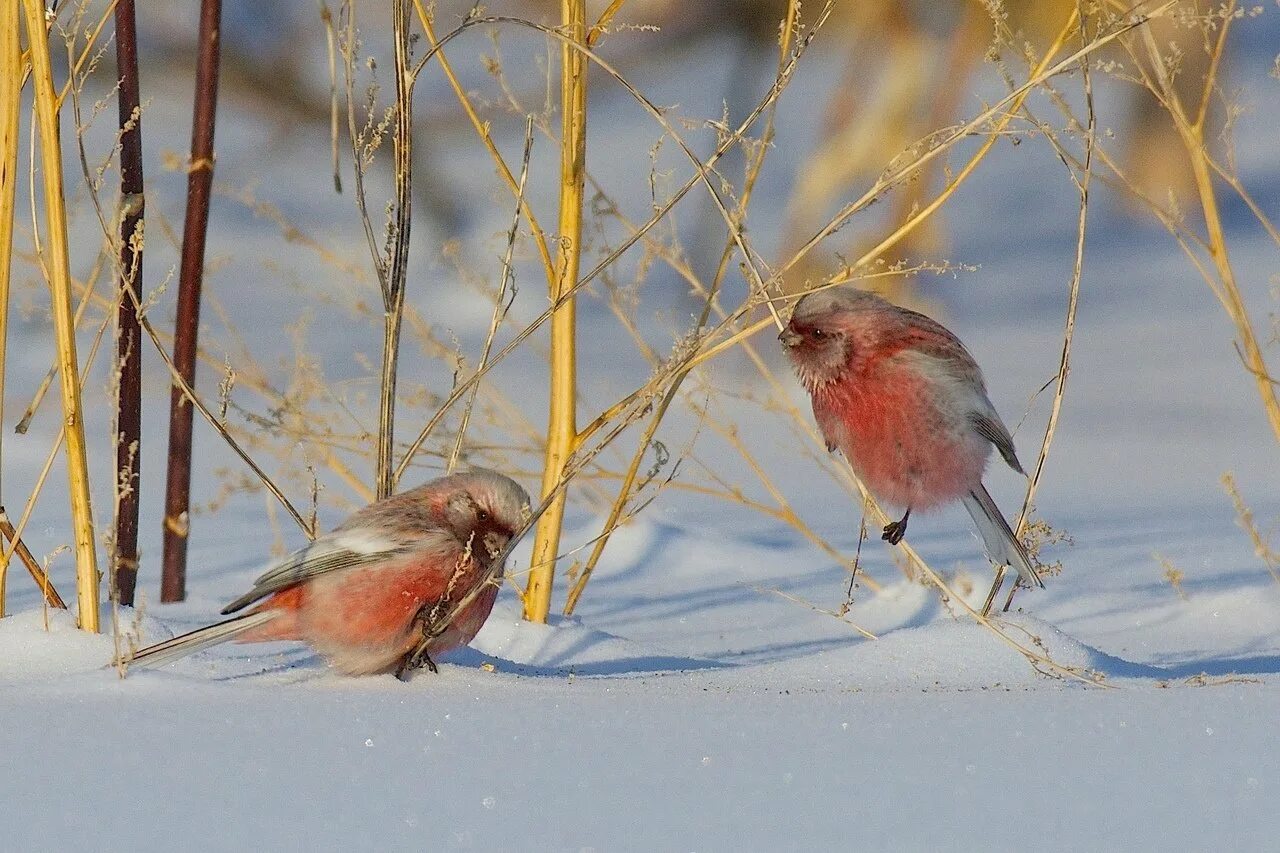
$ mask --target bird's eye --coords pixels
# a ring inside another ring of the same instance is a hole
[[[825,338],[826,334],[823,330],[819,328],[814,328],[811,333],[814,338],[820,340]]]
[[[482,522],[489,520],[490,514],[486,510],[482,509],[477,509],[477,519]]]

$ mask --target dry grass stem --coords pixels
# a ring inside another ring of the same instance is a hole
[[[491,136],[489,124],[481,119],[470,98],[460,84],[436,36],[432,20],[421,0],[414,0],[415,9],[432,50],[436,52],[436,59],[459,103],[478,137],[493,160],[505,184],[517,198],[522,197],[518,182],[499,151]],[[548,282],[555,278],[555,263],[551,256],[545,236],[532,209],[526,200],[520,202],[522,214],[531,230]]]
[[[49,367],[14,428],[14,433],[24,436],[58,375],[59,361],[56,353]],[[104,252],[100,252],[95,262],[94,267],[83,288],[78,288],[80,298],[73,320],[74,328],[79,329],[90,305],[94,302],[96,284],[103,267],[106,256]]]
[[[1059,364],[1054,380],[1055,388],[1049,416],[1024,497],[1023,504],[1013,527],[1015,536],[1020,539],[1026,531],[1030,518],[1030,513],[1059,421],[1071,362],[1071,348],[1074,336],[1083,269],[1090,187],[1093,171],[1093,157],[1096,139],[1096,121],[1091,74],[1088,61],[1081,58],[1080,67],[1087,116],[1081,177],[1077,176],[1061,145],[1050,135],[1046,135],[1057,151],[1079,194],[1074,265],[1068,288],[1068,299]],[[1007,566],[1002,565],[997,567],[994,581],[982,608],[983,616],[988,615],[1006,575]],[[1081,43],[1089,44],[1085,19],[1078,4],[1071,23],[1077,26]],[[1019,585],[1016,579],[1002,610],[1008,611]]]
[[[512,223],[507,235],[507,240],[500,278],[500,283],[479,363],[478,369],[483,370],[488,361],[496,334],[511,307],[516,295],[514,280],[513,257],[521,219],[521,213],[525,206],[524,193],[527,180],[533,140],[533,122],[530,117],[526,122],[522,162]],[[452,472],[459,458],[480,387],[478,383],[473,385],[460,422],[453,448],[446,466],[446,472]]]
[[[381,499],[395,492],[397,480],[393,454],[399,345],[403,323],[412,219],[413,179],[412,168],[413,86],[414,80],[409,71],[410,27],[408,0],[392,0],[395,91],[395,116],[393,144],[395,193],[394,223],[388,237],[390,243],[384,264],[383,287],[384,327],[377,441],[376,476],[376,496]]]
[[[53,324],[59,352],[68,473],[76,557],[78,621],[81,629],[96,633],[99,629],[99,584],[88,476],[88,465],[71,303],[70,266],[62,176],[62,160],[58,128],[57,101],[46,34],[43,4],[37,0],[23,0],[35,91],[34,110],[40,131],[46,222],[47,268],[52,299]]]
[[[1267,539],[1259,529],[1252,511],[1246,503],[1238,488],[1233,474],[1225,473],[1220,481],[1224,489],[1230,497],[1236,512],[1239,525],[1244,529],[1253,544],[1255,553],[1263,562],[1274,581],[1280,585],[1280,553],[1271,547]]]
[[[340,166],[339,102],[337,80],[336,36],[332,12],[323,0],[318,0],[321,21],[324,28],[326,41],[326,52],[330,82],[330,117],[331,163],[335,193],[342,193]]]
[[[316,534],[293,504],[271,478],[231,434],[185,380],[165,349],[163,343],[148,319],[141,314],[141,306],[135,305],[143,331],[147,334],[169,371],[171,380],[187,402],[195,408],[224,441],[248,466],[260,482],[276,499],[309,538],[314,538]]]
[[[653,214],[619,245],[576,282],[563,298],[570,298],[593,281],[667,217],[679,201],[701,182],[705,182],[717,162],[743,139],[744,135],[775,102],[789,83],[800,58],[816,36],[831,10],[832,3],[828,2],[817,20],[798,41],[787,62],[764,97],[732,132],[724,136],[710,157],[696,165],[695,173],[663,203],[655,207]],[[411,463],[412,458],[449,410],[485,373],[478,372],[455,387],[411,443],[399,466],[398,475]],[[469,18],[439,40],[420,62],[420,66],[466,29],[484,24],[513,24],[528,27],[572,45],[561,34],[519,19],[501,17]],[[490,361],[488,369],[494,368],[548,320],[558,307],[554,303],[518,332]],[[771,318],[703,352],[683,368],[671,372],[681,375],[730,348],[739,341],[775,321]],[[629,408],[639,394],[631,394],[616,402],[580,432],[579,443]],[[660,111],[627,83],[624,88],[641,102],[670,135],[678,135]],[[578,45],[577,50],[616,79],[621,77],[616,70]],[[722,328],[732,324],[764,301],[753,299],[742,306]]]
[[[0,462],[3,461],[3,420],[12,255],[18,172],[19,121],[21,106],[21,55],[19,43],[19,7],[15,2],[0,4]],[[6,586],[8,563],[6,558],[0,565],[0,619],[6,614]],[[4,493],[0,488],[0,504]]]
[[[938,573],[926,563],[904,538],[896,547],[900,549],[911,565],[916,567],[939,591],[946,601],[956,604],[976,622],[994,634],[1004,643],[1022,654],[1032,666],[1047,674],[1096,686],[1109,687],[1098,674],[1059,664],[1051,659],[1043,650],[1038,651],[1016,640],[1003,628],[1007,624],[991,618],[968,604],[964,597],[956,593]],[[861,483],[855,480],[867,507],[873,514],[877,527],[894,520],[884,512]]]
[[[50,473],[67,437],[67,423],[63,421],[47,454],[40,472],[30,487],[30,491],[22,513],[9,538],[10,542],[0,557],[0,565],[7,565],[18,548],[22,546],[22,536],[30,519]],[[85,363],[84,370],[79,372],[80,380],[79,392],[83,395],[85,381],[94,363],[102,341],[111,321],[111,315],[104,315],[91,342]]]
[[[801,606],[818,613],[829,616],[850,627],[867,639],[872,640],[879,639],[876,635],[855,623],[847,617],[847,613],[824,608],[795,594],[789,593],[777,588],[767,587],[751,584],[742,584],[748,588],[758,593],[772,595]]]

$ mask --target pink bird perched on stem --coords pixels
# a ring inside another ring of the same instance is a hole
[[[993,447],[1013,470],[1025,474],[1015,452],[1012,438],[988,397],[981,370],[959,340],[938,322],[848,284],[812,292],[800,299],[780,339],[798,377],[811,396],[815,418],[829,450],[841,450],[864,485],[878,500],[906,509],[901,520],[885,525],[882,538],[894,545],[902,540],[912,510],[926,510],[960,499],[972,517],[990,559],[1013,567],[1028,585],[1043,586],[1027,554],[981,481]]]
[[[225,641],[250,642],[300,640],[309,644],[342,673],[356,675],[395,672],[400,679],[422,664],[437,671],[432,657],[469,643],[488,617],[498,593],[506,557],[531,520],[528,495],[522,487],[504,475],[481,469],[448,476],[377,502],[355,513],[345,522],[262,573],[251,590],[224,608],[222,614],[231,614],[259,601],[263,602],[246,613],[138,651],[129,665],[158,665]]]

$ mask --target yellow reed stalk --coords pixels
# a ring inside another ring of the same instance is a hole
[[[16,197],[18,138],[21,83],[21,53],[18,40],[18,8],[13,2],[0,3],[0,426],[3,422],[4,377],[13,225]],[[7,569],[9,560],[0,561],[0,619],[5,615]]]
[[[613,0],[610,4],[602,13],[590,30],[586,41],[589,47],[594,47],[607,30],[613,18],[626,0]]]
[[[1206,232],[1204,243],[1217,274],[1217,281],[1205,278],[1238,332],[1240,357],[1256,383],[1263,408],[1276,438],[1280,441],[1280,398],[1269,370],[1251,318],[1238,286],[1229,256],[1213,179],[1216,166],[1207,148],[1205,133],[1211,99],[1218,86],[1218,77],[1236,7],[1234,0],[1223,5],[1199,103],[1188,109],[1175,87],[1159,45],[1148,28],[1140,32],[1150,69],[1138,62],[1137,69],[1143,82],[1158,99],[1171,118],[1189,159],[1204,219]],[[1138,61],[1136,50],[1131,47],[1131,55]]]
[[[562,78],[562,120],[559,234],[555,279],[550,284],[550,294],[554,307],[551,319],[551,380],[549,416],[542,488],[544,498],[555,495],[537,527],[525,600],[525,618],[535,622],[545,622],[549,611],[555,567],[563,521],[566,491],[561,485],[567,463],[577,446],[576,405],[575,299],[572,293],[578,279],[581,252],[582,210],[585,178],[587,59],[574,45],[584,45],[587,37],[585,0],[561,0],[562,24],[568,41],[561,42]]]
[[[1188,122],[1179,105],[1174,112],[1176,126],[1189,156],[1207,231],[1209,253],[1217,270],[1221,285],[1220,298],[1240,337],[1242,356],[1257,386],[1263,407],[1276,438],[1280,441],[1280,401],[1277,397],[1276,385],[1270,376],[1252,321],[1237,284],[1229,257],[1204,134],[1209,91],[1207,89],[1195,122]],[[1230,20],[1223,22],[1213,68],[1217,69]]]
[[[40,134],[46,220],[47,268],[51,293],[52,313],[61,377],[68,472],[77,572],[77,599],[80,628],[95,633],[99,630],[99,576],[97,568],[78,368],[72,312],[66,213],[64,203],[57,105],[58,95],[54,83],[45,27],[45,10],[41,0],[23,0],[34,85],[34,110]]]

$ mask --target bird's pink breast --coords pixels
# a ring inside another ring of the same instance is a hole
[[[844,453],[863,482],[877,499],[903,508],[926,509],[957,499],[980,482],[991,447],[977,438],[966,422],[957,419],[941,395],[947,392],[938,382],[886,357],[870,363],[861,370],[813,393],[814,415],[827,439]]]

